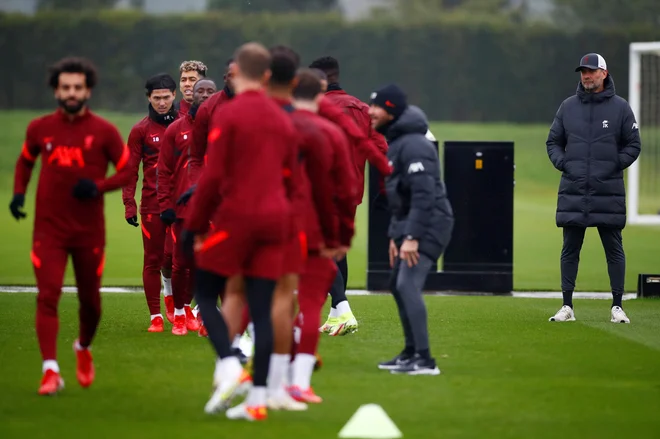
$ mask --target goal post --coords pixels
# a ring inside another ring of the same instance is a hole
[[[634,42],[629,45],[629,93],[628,100],[639,126],[642,143],[642,151],[640,157],[627,169],[627,223],[633,225],[660,225],[660,41],[655,42]]]

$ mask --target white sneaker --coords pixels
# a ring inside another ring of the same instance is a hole
[[[626,314],[621,307],[617,306],[615,306],[611,308],[611,322],[616,323],[630,323],[630,321]]]
[[[286,390],[282,387],[281,391],[277,391],[272,393],[268,398],[267,403],[267,408],[273,410],[298,411],[305,411],[308,407],[306,403],[299,402],[292,398]]]
[[[214,386],[212,395],[204,409],[207,414],[213,414],[226,409],[230,407],[233,398],[235,397],[241,383],[241,378],[243,369],[236,357],[230,357],[219,362],[216,366],[216,370],[214,374]]]
[[[569,305],[564,305],[555,315],[549,318],[549,321],[563,322],[568,321],[576,321],[573,309]]]

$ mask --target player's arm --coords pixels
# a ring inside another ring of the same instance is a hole
[[[563,121],[563,111],[564,105],[562,104],[559,108],[555,116],[546,142],[547,152],[549,158],[555,168],[560,171],[564,171],[566,136]]]
[[[626,105],[622,124],[622,147],[618,154],[621,169],[626,169],[639,157],[641,150],[641,143],[638,125],[633,112],[629,105]]]
[[[37,159],[40,152],[40,148],[36,137],[37,122],[33,121],[29,125],[26,131],[25,140],[23,144],[22,149],[15,166],[14,178],[13,197],[10,206],[11,213],[16,219],[25,218],[26,214],[22,210],[24,203],[25,194]]]
[[[111,126],[105,134],[104,150],[109,162],[115,167],[116,173],[110,177],[96,182],[97,187],[100,194],[113,191],[123,187],[130,181],[130,175],[128,165],[130,155],[129,150],[116,127]]]
[[[135,200],[136,187],[139,176],[139,168],[142,161],[142,147],[145,135],[144,130],[140,127],[134,127],[129,134],[128,143],[129,158],[126,166],[128,175],[129,175],[127,184],[122,188],[122,197],[125,208],[125,219],[137,218],[137,206]]]
[[[157,168],[157,196],[161,213],[169,209],[174,209],[175,205],[175,201],[172,196],[173,190],[173,178],[174,170],[176,165],[174,157],[176,129],[179,125],[176,122],[167,128],[164,135],[164,140],[159,153]]]
[[[334,164],[332,170],[334,185],[335,202],[339,221],[339,237],[340,245],[344,247],[349,247],[354,234],[354,215],[355,201],[357,190],[357,180],[352,166],[348,140],[343,134],[334,138]]]
[[[333,198],[335,189],[333,185],[334,181],[332,173],[332,168],[334,157],[333,147],[329,140],[325,138],[320,132],[313,132],[309,139],[313,143],[307,150],[305,164],[305,168],[311,187],[311,194],[315,209],[318,215],[322,233],[324,237],[326,248],[332,249],[337,248],[339,244],[336,217],[336,209]]]
[[[430,226],[431,212],[435,202],[436,182],[435,178],[439,171],[439,166],[434,149],[424,144],[416,142],[412,142],[403,146],[401,157],[404,166],[401,171],[410,189],[410,209],[404,227],[404,236],[416,240],[422,238]]]
[[[219,127],[211,127],[208,148],[208,160],[209,166],[205,166],[200,176],[195,193],[191,200],[189,213],[184,226],[187,231],[196,234],[201,234],[207,231],[212,215],[221,201],[219,190],[221,179],[226,162],[225,157],[233,135],[233,129],[230,121],[224,121]]]
[[[204,164],[205,157],[207,150],[207,146],[209,131],[209,124],[210,116],[209,105],[202,104],[196,113],[193,126],[193,141],[190,149],[189,172],[190,181],[192,185],[196,184],[200,177]]]

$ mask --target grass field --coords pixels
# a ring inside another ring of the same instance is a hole
[[[548,127],[544,125],[505,125],[436,123],[430,128],[441,143],[447,140],[511,140],[515,142],[516,177],[514,231],[514,289],[519,290],[557,290],[559,286],[559,254],[561,247],[561,230],[556,228],[554,218],[559,173],[554,170],[546,156],[545,143]],[[104,285],[141,285],[142,248],[140,230],[127,225],[124,220],[124,211],[119,192],[106,196],[106,210],[108,235],[107,263],[104,278]],[[36,180],[36,174],[29,188],[27,203],[28,222],[16,223],[8,212],[0,217],[0,240],[5,250],[1,255],[0,284],[30,284],[34,282],[29,256],[32,217]],[[627,254],[626,291],[635,291],[637,273],[656,273],[660,264],[660,254],[657,250],[657,244],[660,240],[660,227],[626,227],[624,234],[624,244]],[[0,112],[0,124],[4,128],[0,133],[0,199],[7,206],[11,198],[14,165],[22,144],[26,124],[38,113],[24,112]],[[590,230],[585,239],[577,285],[579,291],[609,291],[609,283],[604,255],[596,230]],[[367,205],[363,204],[358,211],[357,232],[349,258],[349,286],[355,288],[365,287]],[[127,135],[131,127],[142,116],[136,115],[105,114]],[[71,285],[73,279],[69,270],[66,282]]]
[[[67,389],[54,399],[36,396],[40,375],[40,359],[33,328],[34,294],[0,294],[0,321],[5,322],[0,338],[2,396],[0,400],[0,438],[58,438],[87,437],[104,438],[211,437],[236,439],[333,438],[361,404],[380,403],[407,438],[657,438],[660,427],[660,319],[660,300],[634,300],[625,303],[632,325],[609,324],[609,302],[598,300],[575,300],[577,322],[560,324],[546,322],[558,305],[556,300],[491,297],[427,297],[431,330],[431,350],[443,373],[437,377],[393,376],[376,368],[377,362],[388,358],[403,346],[393,299],[387,296],[351,297],[351,303],[361,324],[359,333],[343,338],[322,337],[320,349],[325,365],[313,378],[316,392],[326,400],[302,413],[271,412],[266,425],[252,425],[204,415],[202,408],[209,395],[214,360],[207,340],[195,336],[175,337],[169,334],[149,334],[145,331],[144,300],[139,294],[105,294],[104,315],[94,350],[98,378],[92,387],[83,391],[75,380],[75,359],[70,347],[77,333],[77,302],[74,294],[65,294],[60,307],[59,361]]]

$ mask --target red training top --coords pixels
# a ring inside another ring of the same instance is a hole
[[[129,165],[130,180],[122,192],[123,201],[125,206],[125,218],[137,217],[137,208],[135,200],[135,195],[140,163],[143,167],[143,175],[140,214],[160,214],[156,187],[158,158],[161,146],[164,140],[164,136],[167,126],[156,122],[147,116],[135,125],[130,132],[128,140],[128,147],[130,154]]]
[[[159,155],[157,171],[157,193],[160,212],[170,209],[175,209],[178,218],[185,218],[187,205],[175,205],[180,196],[191,187],[189,162],[192,142],[193,119],[188,113],[178,119],[169,126],[165,132],[164,139]]]
[[[73,197],[73,188],[80,179],[90,179],[96,182],[99,192],[104,193],[118,189],[128,182],[127,163],[129,159],[129,153],[117,128],[109,122],[88,110],[72,119],[59,108],[56,112],[33,120],[28,126],[24,146],[15,166],[14,194],[25,194],[37,157],[42,154],[42,162],[36,198],[35,233],[46,233],[50,237],[70,245],[89,244],[92,239],[95,245],[104,245],[105,239],[104,203],[103,196],[88,200],[79,200]],[[117,171],[113,177],[106,178],[108,163],[113,163]]]

